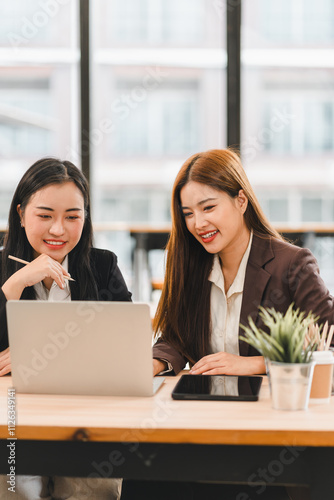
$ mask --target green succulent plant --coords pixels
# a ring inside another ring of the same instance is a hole
[[[259,314],[262,319],[264,324],[268,327],[270,334],[257,327],[251,317],[248,318],[249,326],[240,325],[245,331],[244,336],[240,336],[241,339],[249,344],[259,351],[264,357],[273,361],[288,363],[306,363],[310,361],[313,352],[316,348],[317,344],[314,339],[311,339],[305,348],[305,338],[308,331],[308,327],[318,319],[311,312],[307,315],[298,309],[293,309],[294,304],[292,303],[284,315],[273,308],[269,308],[259,307],[260,312]]]

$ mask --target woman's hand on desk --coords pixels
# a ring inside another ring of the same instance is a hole
[[[11,372],[11,364],[10,353],[10,349],[8,346],[8,348],[1,352],[0,353],[0,376],[6,375],[7,374]]]
[[[261,356],[246,357],[222,352],[208,355],[203,357],[194,365],[190,371],[190,374],[221,375],[219,374],[232,375],[251,375],[265,373],[265,366],[263,357]]]

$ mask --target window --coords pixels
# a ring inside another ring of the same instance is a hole
[[[167,44],[172,46],[193,45],[202,45],[206,37],[204,20],[209,9],[204,0],[181,0],[138,0],[108,0],[95,2],[99,4],[94,8],[99,9],[97,16],[98,21],[103,28],[97,36],[100,40],[101,45],[109,46],[122,45],[132,45],[140,44],[152,46],[158,46],[162,44]]]
[[[332,181],[334,142],[334,58],[329,58],[334,40],[334,25],[333,20],[334,2],[325,0],[320,2],[283,0],[279,2],[264,0],[255,0],[251,2],[243,2],[242,31],[242,131],[241,150],[244,163],[255,190],[263,194],[264,207],[269,218],[274,222],[297,224],[304,222],[334,222],[332,206],[330,200],[334,199],[334,185]]]
[[[3,2],[1,16],[0,41],[0,153],[1,197],[11,198],[14,188],[25,170],[38,159],[46,155],[64,158],[70,156],[78,143],[79,129],[78,44],[78,1],[65,2],[56,0],[49,2],[14,0],[10,2]],[[2,203],[0,207],[0,221],[6,221],[10,204]]]
[[[259,4],[259,14],[261,31],[267,41],[277,43],[284,44],[298,44],[329,43],[334,41],[334,5],[332,0],[318,0],[315,2],[312,0],[281,0],[277,2],[265,0],[261,0]]]
[[[114,136],[110,142],[110,151],[122,156],[144,155],[149,156],[157,156],[166,155],[170,156],[181,155],[187,156],[199,146],[199,94],[197,81],[189,82],[184,80],[180,82],[166,82],[154,89],[146,91],[139,82],[118,82],[116,88],[121,102],[123,98],[124,103],[113,107],[116,125]],[[133,94],[132,108],[125,106],[124,92],[130,99]]]
[[[69,47],[72,43],[73,38],[76,34],[76,20],[74,17],[74,11],[77,7],[76,0],[52,0],[48,1],[32,0],[13,0],[9,2],[2,2],[1,7],[0,45],[16,50],[24,48],[28,49],[32,47]]]
[[[91,145],[91,177],[93,222],[151,222],[162,224],[170,220],[169,208],[172,185],[179,168],[188,156],[201,150],[226,146],[226,101],[225,0],[91,0],[91,135],[87,139]],[[333,152],[334,147],[334,63],[332,55],[334,39],[334,0],[286,0],[243,0],[242,5],[242,124],[241,153],[246,170],[270,220],[281,223],[296,223],[311,221],[334,222]],[[79,166],[81,161],[80,136],[78,19],[80,2],[76,0],[11,0],[2,4],[0,34],[0,166],[1,184],[0,220],[5,221],[14,187],[25,169],[44,154],[70,159]],[[118,249],[118,239],[101,234],[102,242],[111,241]],[[129,244],[122,254],[129,256],[132,251]],[[229,2],[226,7],[231,9],[239,2]]]
[[[273,198],[268,200],[268,215],[269,219],[273,222],[279,222],[286,221],[288,218],[288,200],[286,199],[277,199]]]
[[[92,58],[93,62],[92,103],[93,114],[92,127],[92,194],[95,220],[103,216],[112,221],[116,210],[118,220],[129,222],[150,222],[165,223],[170,220],[169,206],[171,189],[176,173],[187,157],[200,150],[225,146],[225,80],[224,23],[211,2],[199,0],[111,0],[107,2],[95,0],[92,18]]]
[[[322,219],[322,200],[319,198],[312,198],[308,197],[302,199],[302,221],[305,222],[312,222],[321,221]]]
[[[319,101],[311,100],[305,103],[305,114],[308,118],[305,121],[305,134],[304,136],[305,152],[315,152],[320,151],[324,152],[329,151],[334,151],[334,89],[333,91],[333,100],[331,101],[317,100]]]

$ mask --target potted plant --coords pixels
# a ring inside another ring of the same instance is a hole
[[[312,352],[316,349],[317,345],[315,337],[309,337],[306,343],[306,338],[310,325],[314,324],[317,319],[311,312],[307,315],[298,309],[294,310],[292,302],[285,314],[277,311],[273,308],[264,308],[260,306],[260,317],[270,333],[264,331],[256,326],[253,320],[249,316],[249,326],[240,325],[246,332],[240,338],[258,350],[265,358],[271,388],[272,404],[275,409],[289,409],[293,410],[306,409],[308,405],[314,365],[311,360]]]

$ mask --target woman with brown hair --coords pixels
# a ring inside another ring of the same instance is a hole
[[[271,225],[265,216],[244,171],[239,156],[230,149],[209,151],[193,155],[183,165],[175,180],[172,196],[172,229],[167,248],[166,273],[161,297],[154,322],[155,332],[159,338],[153,348],[154,374],[164,373],[177,374],[189,361],[192,374],[252,375],[266,372],[264,360],[255,349],[239,339],[240,324],[247,324],[250,315],[258,326],[265,328],[258,315],[258,306],[269,306],[285,313],[292,301],[302,310],[315,312],[321,322],[334,320],[333,300],[320,276],[316,260],[310,251],[288,244]],[[185,500],[254,498],[253,486],[166,482],[123,481],[122,500],[179,498]],[[261,500],[285,500],[296,497],[296,488],[288,497],[285,487],[268,487],[261,495]],[[303,499],[308,498],[306,490],[302,489]]]
[[[160,336],[153,349],[155,375],[168,370],[176,374],[189,362],[192,368],[190,373],[203,374],[251,375],[265,372],[264,360],[257,351],[239,339],[239,334],[244,333],[239,324],[247,324],[249,315],[260,327],[265,328],[258,315],[258,306],[270,306],[284,313],[292,302],[302,310],[315,312],[321,322],[334,320],[333,300],[320,276],[316,260],[310,251],[287,243],[272,226],[265,216],[249,182],[238,155],[230,149],[209,151],[193,155],[184,163],[175,180],[172,196],[172,231],[167,247],[167,256],[165,281],[154,324],[156,334]]]

